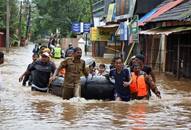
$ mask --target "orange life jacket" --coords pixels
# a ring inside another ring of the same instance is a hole
[[[147,90],[147,86],[145,82],[145,78],[144,75],[140,75],[138,76],[134,74],[136,73],[132,73],[132,81],[130,85],[130,89],[131,93],[137,93],[137,95],[138,97],[147,96],[148,92]]]

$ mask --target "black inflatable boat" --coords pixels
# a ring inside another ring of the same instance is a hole
[[[86,79],[85,77],[81,77],[81,95],[86,99],[96,99],[101,100],[99,99],[106,100],[113,100],[114,91],[114,87],[113,83],[110,82],[110,80],[103,76],[93,76],[95,77],[90,77]],[[62,92],[61,87],[63,85],[64,79],[63,77],[59,77],[53,81],[50,86],[49,92],[53,94],[53,95],[62,96]]]

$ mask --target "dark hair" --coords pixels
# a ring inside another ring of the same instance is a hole
[[[119,60],[120,59],[123,63],[123,61],[122,57],[116,57],[115,56],[114,61]]]
[[[36,56],[38,57],[40,56],[36,53],[31,56],[34,57]]]
[[[144,62],[144,55],[140,54],[138,54],[137,53],[136,58]]]
[[[40,49],[44,48],[48,48],[47,47],[46,45],[42,45],[40,48]]]
[[[100,64],[99,67],[101,67],[105,68],[106,67],[105,64]]]
[[[80,47],[76,47],[75,49],[74,47],[74,53],[78,51],[81,51],[81,48]]]
[[[89,65],[89,67],[93,67],[93,69],[96,65],[95,61],[93,61],[93,63]]]

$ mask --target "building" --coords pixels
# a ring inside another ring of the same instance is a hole
[[[115,0],[93,0],[92,3],[92,11],[94,19],[94,26],[106,25],[105,24],[105,20],[107,13],[110,2],[111,3],[115,2]]]
[[[95,30],[100,30],[98,31],[97,32],[101,32],[98,36],[100,37],[98,38],[93,40],[92,49],[93,47],[93,52],[100,53],[100,55],[95,54],[95,55],[93,53],[93,56],[101,56],[102,57],[105,52],[118,53],[117,55],[121,55],[125,58],[123,59],[128,59],[127,55],[131,56],[128,54],[134,44],[133,45],[129,45],[131,29],[126,25],[131,22],[132,22],[135,15],[136,15],[136,18],[143,16],[146,13],[159,4],[165,0],[156,0],[158,1],[152,0],[94,0],[92,5],[93,7],[94,25],[95,27],[93,32],[96,32]],[[138,50],[138,39],[136,39],[136,43],[135,50]],[[137,53],[139,51],[132,51],[133,53]],[[136,37],[138,37],[138,33],[136,33]],[[144,2],[146,4],[141,4]],[[105,39],[100,39],[102,38],[107,38]]]
[[[142,47],[142,49],[146,57],[146,63],[151,65],[154,69],[158,69],[163,72],[172,74],[177,76],[178,80],[181,77],[191,78],[191,41],[191,10],[190,12],[191,6],[191,0],[166,0],[156,8],[156,11],[145,20],[144,30],[140,31],[140,40]]]

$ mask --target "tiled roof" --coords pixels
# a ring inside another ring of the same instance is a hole
[[[139,26],[143,26],[146,24],[144,23],[151,22],[156,19],[163,14],[167,12],[175,7],[179,5],[179,4],[184,2],[184,0],[166,0],[164,1],[159,5],[157,7],[153,9],[144,16],[139,20]]]
[[[184,21],[191,21],[191,0],[184,0],[184,2],[180,4],[166,12],[162,14],[156,18],[150,21],[153,21],[151,22],[167,21],[171,20]]]

